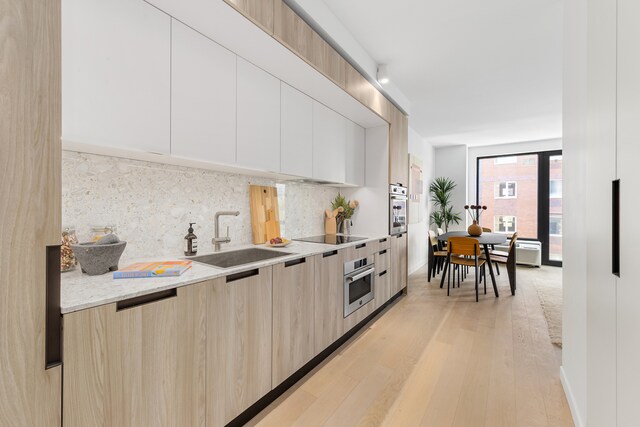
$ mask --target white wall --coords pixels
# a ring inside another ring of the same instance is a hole
[[[469,147],[468,152],[469,171],[468,174],[468,184],[467,188],[468,200],[471,203],[475,203],[476,199],[477,158],[487,156],[511,154],[517,154],[543,151],[562,150],[562,138],[553,139],[538,141],[530,141],[493,145],[473,147]]]
[[[353,225],[351,234],[366,236],[378,236],[387,235],[389,231],[388,184],[388,175],[380,172],[388,170],[389,134],[389,125],[366,129],[365,134],[365,187],[347,188],[340,190],[350,200],[354,199],[360,201],[360,206],[353,215],[352,219]]]
[[[585,215],[586,209],[586,166],[587,73],[587,5],[584,0],[566,0],[564,5],[563,124],[563,176],[564,188],[572,190],[563,192],[563,217],[572,219],[563,223],[563,247],[571,250],[563,250],[563,342],[561,378],[572,412],[575,424],[579,426],[587,426],[587,260],[587,244]]]
[[[444,146],[435,148],[435,177],[447,177],[453,180],[457,185],[453,192],[452,201],[454,212],[459,212],[463,219],[458,225],[454,224],[449,224],[449,230],[466,230],[464,206],[467,202],[468,165],[468,152],[466,144],[457,146]]]
[[[409,126],[409,134],[408,145],[409,153],[419,157],[423,162],[423,216],[422,221],[408,224],[408,270],[409,274],[413,273],[426,264],[428,253],[428,243],[429,217],[432,207],[432,203],[430,202],[429,187],[434,178],[434,148]]]

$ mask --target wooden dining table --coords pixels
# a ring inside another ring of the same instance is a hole
[[[445,242],[451,237],[470,237],[478,240],[479,244],[483,245],[484,250],[496,298],[500,296],[499,295],[496,282],[490,255],[490,245],[497,245],[506,243],[508,237],[504,234],[500,233],[483,232],[480,236],[470,236],[467,231],[451,231],[438,236],[438,240]],[[440,287],[443,288],[445,276],[443,273],[442,277]],[[511,288],[512,294],[515,294],[515,289]]]

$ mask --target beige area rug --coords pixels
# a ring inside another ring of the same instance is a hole
[[[533,281],[541,304],[548,327],[549,335],[552,343],[562,348],[562,309],[563,301],[561,269],[554,267],[543,267],[536,273],[540,273],[538,277]]]

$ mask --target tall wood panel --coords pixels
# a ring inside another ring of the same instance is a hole
[[[61,116],[60,69],[60,1],[30,2],[19,0],[1,0],[0,8],[0,108],[0,258],[0,424],[17,425],[59,425],[61,416],[61,366],[45,370],[45,264],[46,246],[60,244],[60,155]]]
[[[178,425],[204,425],[206,417],[205,395],[206,341],[206,298],[209,281],[177,289],[177,296],[118,311],[115,303],[65,315],[64,425],[72,426],[99,425],[105,426]]]
[[[225,2],[233,7],[249,19],[268,33],[273,35],[274,13],[274,1],[278,0],[224,0]]]

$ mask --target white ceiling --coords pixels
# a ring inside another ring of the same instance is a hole
[[[323,0],[328,7],[378,64],[388,64],[389,75],[396,86],[408,97],[411,104],[410,124],[422,137],[436,145],[460,144],[477,145],[556,138],[561,136],[562,48],[562,0]]]

